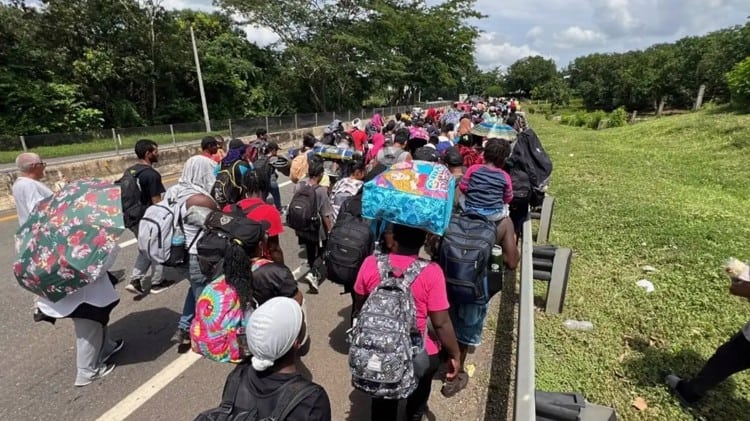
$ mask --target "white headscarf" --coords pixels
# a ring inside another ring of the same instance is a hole
[[[275,362],[289,352],[299,335],[303,320],[302,310],[298,302],[290,298],[282,297],[274,297],[255,309],[249,317],[246,330],[248,348],[252,356],[251,360],[253,368],[258,371],[263,371],[273,366]]]
[[[180,202],[196,194],[201,194],[211,197],[210,192],[216,180],[216,176],[214,171],[217,164],[211,159],[202,155],[197,155],[188,159],[185,163],[182,174],[177,184],[168,190],[164,198],[171,202]]]

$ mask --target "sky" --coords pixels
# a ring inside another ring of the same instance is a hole
[[[477,0],[476,8],[488,17],[471,23],[483,31],[476,43],[475,58],[479,67],[486,70],[500,67],[502,71],[519,59],[537,54],[554,60],[559,68],[564,68],[576,57],[598,52],[623,52],[636,49],[643,49],[655,44],[675,41],[686,36],[701,35],[726,27],[744,24],[750,15],[750,0]],[[166,8],[189,8],[207,11],[215,10],[211,0],[165,0],[163,4]],[[246,27],[248,38],[262,46],[275,42],[277,37],[268,28]],[[439,3],[439,0],[427,0],[428,4]]]

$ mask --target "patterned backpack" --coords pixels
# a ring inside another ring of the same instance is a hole
[[[191,346],[193,351],[209,359],[219,362],[239,363],[245,358],[245,352],[240,342],[245,343],[244,317],[239,298],[234,288],[226,282],[223,275],[206,285],[196,303],[195,315],[190,328]]]
[[[416,309],[410,286],[429,262],[418,258],[401,274],[395,275],[390,264],[388,254],[378,254],[377,258],[381,281],[368,298],[355,322],[350,334],[349,364],[352,375],[352,386],[374,397],[389,399],[405,399],[417,388],[418,368],[414,365],[425,356],[424,340],[416,325]]]
[[[193,351],[209,359],[219,362],[240,363],[248,354],[245,333],[245,313],[241,307],[239,297],[235,289],[227,283],[225,277],[221,275],[205,287],[197,301],[195,315],[190,328],[191,346]],[[259,259],[251,265],[253,273],[260,267],[272,261],[264,259]],[[247,315],[251,312],[250,308]]]

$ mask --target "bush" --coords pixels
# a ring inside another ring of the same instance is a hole
[[[587,119],[585,126],[595,130],[599,128],[599,124],[602,120],[606,119],[607,115],[604,111],[600,110],[596,111],[588,114]]]
[[[584,112],[579,112],[574,115],[574,117],[571,121],[571,125],[573,126],[580,127],[584,127],[587,125],[588,119],[588,113]]]
[[[745,59],[735,65],[731,71],[727,73],[726,77],[731,94],[731,100],[734,105],[743,108],[750,108],[750,57],[746,57]]]
[[[624,107],[620,107],[611,112],[609,118],[608,127],[621,127],[625,125],[627,121],[627,112]]]

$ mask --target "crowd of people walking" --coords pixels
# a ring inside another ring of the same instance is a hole
[[[186,160],[178,183],[166,189],[157,168],[159,147],[147,138],[134,145],[138,162],[126,170],[121,180],[123,224],[137,237],[140,251],[125,289],[136,294],[160,293],[181,279],[166,279],[164,267],[171,267],[189,283],[181,316],[175,323],[174,342],[214,360],[238,364],[228,377],[222,401],[237,411],[256,411],[260,417],[292,420],[330,420],[330,401],[324,388],[303,378],[296,370],[295,361],[310,345],[305,304],[327,278],[343,287],[352,299],[349,365],[355,387],[372,395],[372,420],[395,420],[403,398],[408,420],[421,420],[426,410],[433,378],[442,364],[447,366],[441,393],[451,398],[467,386],[466,359],[469,348],[480,345],[490,297],[500,289],[490,280],[491,252],[495,249],[510,283],[519,259],[516,234],[510,215],[513,190],[505,163],[511,151],[512,136],[493,137],[472,135],[472,126],[490,122],[507,128],[507,135],[516,131],[503,124],[511,117],[519,130],[516,106],[501,101],[488,108],[481,104],[464,111],[459,103],[449,110],[417,110],[387,122],[378,113],[367,123],[356,119],[348,127],[335,120],[318,140],[312,133],[305,134],[301,148],[281,157],[279,148],[261,128],[252,142],[206,137],[201,141],[201,153]],[[489,227],[491,243],[447,244],[450,229],[443,235],[388,220],[370,221],[363,214],[366,185],[394,169],[407,169],[412,162],[425,162],[450,175],[452,216],[482,221],[485,238]],[[66,317],[73,319],[77,341],[77,386],[84,386],[113,372],[110,359],[125,343],[108,337],[109,314],[119,300],[108,271],[117,253],[112,253],[96,280],[55,302],[40,297],[36,317],[50,321]],[[21,226],[37,202],[54,194],[41,183],[45,165],[38,155],[25,152],[16,159],[21,174],[13,188]],[[284,217],[306,252],[308,292],[303,293],[285,261],[279,238],[285,228]],[[464,263],[451,260],[449,247],[481,248],[473,270],[466,272]],[[279,190],[278,172],[286,174],[295,185],[292,199],[284,207]],[[370,336],[373,326],[385,332],[407,332],[409,345]],[[480,286],[470,300],[456,286],[463,282]],[[391,290],[401,290],[401,305],[393,306]],[[394,381],[392,369],[403,366],[405,370]],[[400,321],[386,322],[383,312]],[[211,411],[198,416],[208,420]]]

